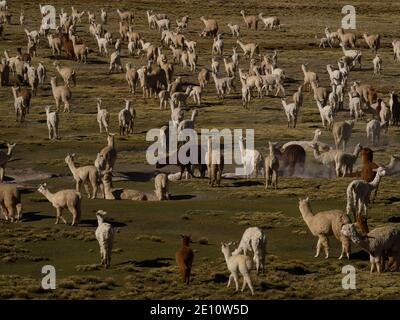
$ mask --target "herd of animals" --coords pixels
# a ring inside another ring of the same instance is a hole
[[[239,80],[243,108],[248,109],[252,100],[280,94],[288,128],[295,128],[303,102],[303,96],[309,92],[314,98],[321,117],[322,127],[332,133],[335,143],[333,147],[319,140],[322,130],[316,128],[313,139],[306,141],[291,141],[282,146],[269,141],[269,154],[265,157],[257,150],[247,150],[242,137],[239,141],[242,165],[251,165],[254,169],[253,176],[264,175],[266,188],[278,188],[278,177],[282,170],[288,175],[303,174],[305,169],[306,151],[312,152],[315,160],[327,167],[330,173],[340,177],[355,177],[346,190],[347,201],[346,212],[335,210],[313,213],[309,198],[299,199],[299,210],[311,233],[318,238],[315,257],[324,249],[325,257],[329,258],[329,237],[333,235],[341,242],[342,252],[339,258],[350,257],[350,242],[354,243],[370,253],[371,271],[400,270],[400,230],[391,226],[378,227],[370,231],[367,222],[368,205],[374,200],[383,176],[396,174],[400,168],[400,156],[393,155],[387,165],[377,165],[373,159],[373,149],[357,143],[352,154],[346,151],[355,123],[369,114],[374,118],[367,123],[366,133],[370,146],[379,146],[381,132],[388,134],[388,126],[399,126],[400,110],[397,94],[391,91],[388,104],[371,85],[356,81],[348,83],[349,74],[357,68],[362,69],[362,51],[356,47],[358,36],[341,28],[332,32],[325,27],[325,37],[319,39],[319,46],[326,48],[340,47],[343,55],[337,62],[338,69],[329,64],[326,69],[330,80],[330,90],[322,86],[317,73],[310,70],[306,64],[300,65],[305,79],[294,93],[290,102],[286,94],[286,76],[283,69],[278,67],[278,51],[262,57],[260,44],[252,42],[246,43],[240,38],[241,26],[256,32],[262,23],[268,32],[281,32],[280,17],[248,14],[240,10],[245,25],[228,23],[229,33],[224,34],[216,19],[201,17],[205,28],[196,35],[211,39],[212,60],[209,68],[198,66],[197,42],[189,39],[190,19],[187,15],[176,21],[176,30],[168,15],[146,11],[149,30],[160,35],[160,43],[146,42],[141,31],[134,31],[135,20],[144,18],[128,10],[117,10],[119,21],[119,31],[117,35],[107,31],[109,12],[102,8],[100,12],[78,11],[73,6],[70,14],[62,10],[55,30],[42,23],[38,30],[24,28],[20,35],[28,40],[26,53],[20,47],[14,54],[5,49],[0,67],[1,87],[11,86],[16,120],[21,123],[29,116],[32,97],[37,97],[39,88],[46,85],[47,73],[51,67],[41,62],[34,66],[40,53],[50,48],[53,56],[68,58],[90,66],[90,57],[96,54],[110,58],[108,73],[124,71],[129,93],[136,95],[139,86],[144,98],[159,98],[161,110],[171,109],[171,123],[179,130],[194,128],[198,110],[193,109],[191,119],[184,119],[185,111],[189,110],[188,101],[191,97],[195,105],[200,106],[205,87],[213,80],[218,97],[222,99],[236,90],[235,83]],[[72,215],[72,225],[78,225],[81,217],[82,184],[90,198],[103,198],[109,200],[160,201],[170,199],[168,183],[175,178],[181,179],[184,172],[195,177],[195,170],[199,169],[201,178],[208,172],[210,187],[220,186],[224,168],[223,154],[215,160],[211,138],[208,139],[207,160],[203,163],[178,164],[181,171],[177,174],[156,173],[154,193],[113,187],[112,180],[117,153],[110,127],[110,112],[102,106],[102,99],[97,97],[97,120],[100,132],[107,134],[107,145],[98,153],[93,165],[75,167],[75,154],[68,154],[65,159],[76,183],[75,189],[66,189],[52,193],[43,182],[37,191],[47,198],[56,210],[56,224],[61,220],[67,224],[61,212],[67,208]],[[231,252],[231,243],[220,243],[230,273],[228,287],[233,279],[238,291],[238,274],[243,276],[242,292],[247,285],[254,295],[250,272],[254,261],[258,273],[266,270],[267,237],[264,231],[257,227],[250,227],[244,233],[238,247]],[[52,64],[64,83],[59,85],[55,75],[49,79],[56,109],[45,105],[49,139],[59,139],[60,107],[64,106],[63,112],[71,112],[72,88],[77,85],[78,70],[64,65],[58,59]],[[6,152],[0,150],[0,203],[5,219],[13,222],[22,218],[22,201],[20,191],[12,183],[3,183],[6,163],[11,159],[15,144],[8,143]],[[105,222],[106,211],[97,210],[98,225],[95,234],[100,246],[101,262],[106,268],[110,267],[114,230],[110,223]],[[194,255],[190,245],[190,236],[182,234],[182,243],[175,255],[184,283],[189,284]],[[132,100],[126,100],[125,105],[118,115],[119,135],[132,135],[136,116]],[[378,53],[380,46],[380,35],[363,34],[363,38],[375,56],[373,60],[374,75],[380,76],[382,60]],[[4,0],[0,2],[0,37],[11,23],[12,5]],[[141,56],[147,60],[147,64],[138,68],[127,62],[123,67],[121,60],[123,46],[127,47],[128,56]],[[181,63],[184,70],[197,75],[198,85],[186,85],[181,76],[174,77],[175,71]],[[235,38],[242,54],[233,46],[231,57],[227,58],[223,40],[227,35]],[[98,46],[98,53],[89,48],[89,43],[82,38],[82,26],[86,17],[92,42]],[[348,95],[349,120],[335,121],[336,114],[345,111],[345,91]],[[400,40],[393,40],[394,59],[400,60]],[[168,141],[168,125],[159,129],[162,137]],[[359,156],[362,161],[361,170],[354,172],[353,168]],[[21,26],[27,24],[25,15],[22,10],[18,19]],[[244,60],[251,64],[246,72],[240,62]],[[40,4],[40,12],[44,18],[47,13]],[[222,59],[226,75],[219,70]],[[173,58],[167,58],[166,50]]]

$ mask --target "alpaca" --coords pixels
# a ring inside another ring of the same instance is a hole
[[[64,85],[65,86],[57,86],[56,77],[51,77],[51,83],[52,91],[56,106],[58,112],[61,102],[65,103],[64,104],[64,112],[70,112],[70,101],[72,97],[72,95],[71,91],[68,86]]]
[[[286,103],[286,99],[282,98],[281,100],[287,119],[287,127],[290,128],[294,128],[296,127],[297,119],[297,112],[298,110],[296,105],[294,102],[289,104]]]
[[[0,183],[0,207],[2,211],[6,221],[10,220],[12,222],[21,220],[22,215],[22,209],[21,194],[15,185],[6,184]]]
[[[355,224],[347,224],[343,226],[341,231],[343,235],[350,238],[354,243],[369,253],[370,257],[370,265],[371,263],[370,273],[373,273],[375,266],[379,274],[383,268],[382,262],[385,255],[394,258],[396,263],[396,271],[400,271],[400,230],[391,226],[385,226],[376,228],[365,235],[358,234]]]
[[[288,168],[288,175],[293,176],[296,170],[296,166],[298,166],[300,170],[300,174],[304,174],[305,163],[306,157],[306,153],[304,149],[301,145],[294,144],[288,146],[282,151],[276,147],[275,151],[281,167],[284,171]]]
[[[276,153],[277,143],[275,143],[269,142],[269,154],[265,159],[265,173],[266,181],[265,188],[267,189],[269,185],[270,185],[276,189],[278,188],[278,177],[279,161],[277,157],[276,158]]]
[[[102,197],[107,200],[128,200],[139,201],[156,200],[156,197],[151,194],[149,195],[141,191],[131,189],[115,188],[112,187],[112,173],[109,169],[99,170],[97,167],[96,169],[101,172],[101,180],[102,184],[100,186],[102,190]]]
[[[176,262],[180,270],[181,275],[185,284],[189,285],[190,281],[190,276],[193,262],[194,256],[193,250],[189,247],[189,245],[191,241],[191,236],[185,235],[181,235],[182,240],[181,241],[181,246],[176,252]]]
[[[252,149],[248,149],[244,147],[244,140],[246,140],[242,137],[239,137],[238,141],[241,158],[246,178],[249,178],[254,172],[254,176],[257,177],[260,173],[264,174],[263,169],[264,171],[264,159],[261,153],[257,150]]]
[[[236,286],[236,291],[240,290],[239,289],[238,276],[238,270],[243,275],[243,281],[242,292],[244,291],[246,284],[250,289],[252,295],[254,295],[254,291],[250,276],[250,271],[252,266],[252,262],[250,257],[241,254],[233,255],[231,254],[230,247],[231,243],[221,243],[221,251],[223,254],[230,274],[227,286],[228,288],[233,278]]]
[[[78,225],[81,215],[81,194],[75,190],[68,189],[59,191],[55,193],[51,193],[47,187],[46,183],[39,185],[38,192],[44,195],[52,204],[56,209],[57,214],[55,224],[58,224],[60,219],[67,225],[67,222],[62,215],[63,208],[68,208],[68,209],[72,215],[72,225]]]
[[[58,113],[55,111],[51,112],[51,106],[47,106],[45,107],[46,115],[46,121],[48,129],[49,139],[49,140],[58,139],[59,139],[58,130],[59,120]]]
[[[358,143],[355,148],[353,154],[344,153],[339,151],[336,155],[335,161],[336,171],[336,176],[339,177],[341,173],[344,178],[346,174],[352,176],[353,172],[353,167],[362,149],[362,147],[360,143]]]
[[[315,257],[319,256],[321,248],[323,247],[325,254],[325,259],[329,258],[329,239],[328,237],[333,235],[342,243],[342,251],[339,259],[342,259],[345,254],[348,260],[350,256],[350,242],[349,238],[342,234],[341,231],[343,225],[350,223],[350,220],[342,210],[332,210],[320,212],[314,214],[311,207],[308,197],[304,199],[299,199],[299,210],[304,220],[313,236],[318,237],[318,241],[316,249],[316,253]]]
[[[124,108],[119,112],[118,117],[120,131],[120,135],[128,135],[129,133],[133,133],[133,127],[134,119],[136,115],[136,112],[131,105],[132,100],[125,100],[126,103]]]
[[[112,252],[113,240],[115,232],[111,224],[104,222],[104,216],[108,213],[102,210],[98,210],[96,213],[97,220],[98,222],[98,226],[95,232],[96,238],[99,244],[100,249],[101,263],[104,267],[106,269],[110,267],[111,257]]]
[[[361,216],[362,211],[367,219],[367,205],[370,201],[370,196],[371,192],[377,189],[379,185],[381,178],[386,175],[386,171],[383,167],[379,167],[376,171],[376,175],[373,181],[369,182],[362,180],[353,180],[348,186],[346,192],[347,198],[346,212],[348,216],[352,212],[354,216],[354,221],[358,221],[357,217]]]
[[[103,127],[107,134],[110,131],[108,131],[110,119],[110,114],[107,109],[101,109],[102,101],[102,99],[101,98],[97,98],[97,121],[99,125],[99,126],[100,133],[103,133]]]
[[[15,149],[16,144],[14,142],[13,144],[7,143],[7,152],[1,151],[0,152],[0,182],[3,182],[5,174],[5,169],[7,162],[11,159],[13,151],[14,147]]]
[[[343,151],[345,151],[347,142],[351,139],[352,131],[355,121],[349,120],[347,120],[343,122],[338,122],[334,123],[332,130],[332,133],[334,138],[336,149],[338,149],[340,144],[343,142]]]
[[[257,227],[248,227],[243,234],[240,242],[238,248],[233,251],[232,254],[233,255],[241,254],[242,252],[245,257],[248,251],[253,251],[254,255],[253,260],[256,265],[257,274],[259,274],[260,268],[264,274],[265,273],[266,267],[265,263],[267,243],[267,239],[264,231]]]
[[[117,157],[117,152],[115,148],[114,138],[115,134],[111,133],[108,133],[107,138],[107,146],[103,148],[100,152],[100,155],[104,158],[105,168],[110,170],[113,171],[114,167]]]
[[[209,184],[212,188],[213,187],[215,182],[219,187],[221,182],[222,174],[224,167],[224,157],[221,151],[213,148],[212,136],[209,136],[207,142],[207,149],[206,160],[207,168],[209,179]]]
[[[75,154],[68,154],[65,161],[69,168],[74,178],[76,185],[76,191],[79,192],[83,183],[89,199],[95,199],[97,194],[98,187],[100,183],[100,175],[97,169],[94,165],[89,165],[77,168],[75,165]],[[89,189],[89,188],[89,182],[92,187],[92,196]]]
[[[168,191],[168,178],[167,174],[163,173],[160,173],[156,175],[155,180],[155,194],[158,200],[160,201],[164,200],[168,200],[170,199],[170,195]]]

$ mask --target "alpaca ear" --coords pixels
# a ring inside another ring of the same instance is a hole
[[[305,201],[309,201],[309,197],[307,196],[305,200]]]
[[[75,153],[73,153],[72,152],[71,157],[75,157]]]

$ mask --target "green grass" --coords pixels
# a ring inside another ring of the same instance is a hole
[[[252,275],[257,299],[399,299],[399,273],[369,274],[369,260],[357,258],[347,261],[339,261],[340,245],[335,239],[331,241],[331,259],[313,258],[316,243],[300,216],[297,206],[297,197],[310,196],[314,211],[345,208],[345,189],[351,179],[325,179],[317,174],[311,179],[280,177],[278,190],[265,190],[261,180],[224,179],[220,188],[211,189],[205,180],[198,179],[171,183],[171,195],[181,196],[182,200],[158,202],[110,201],[84,199],[82,205],[82,224],[77,228],[61,225],[55,226],[55,209],[34,189],[44,180],[34,180],[21,183],[27,192],[23,194],[25,221],[15,224],[0,223],[0,298],[97,299],[250,299],[249,293],[235,293],[233,288],[226,289],[228,274],[220,248],[220,241],[239,241],[246,226],[266,227],[268,242],[267,273],[260,276]],[[159,127],[169,120],[169,111],[158,111],[158,99],[143,99],[140,91],[134,96],[130,94],[123,73],[107,76],[108,59],[97,54],[97,44],[88,35],[87,16],[78,27],[78,33],[95,53],[90,53],[88,65],[79,65],[60,56],[61,63],[77,69],[77,87],[72,87],[72,113],[61,114],[60,141],[47,141],[44,106],[54,103],[48,78],[32,101],[31,111],[24,124],[15,123],[10,86],[0,88],[0,142],[17,142],[13,159],[7,164],[7,171],[11,177],[19,170],[30,168],[34,171],[54,174],[47,182],[52,191],[74,187],[74,182],[64,161],[67,152],[76,152],[78,165],[91,164],[107,140],[99,133],[95,118],[96,100],[99,96],[111,113],[111,131],[118,131],[117,114],[124,104],[123,98],[132,98],[137,115],[133,136],[116,138],[118,153],[117,172],[134,173],[147,172],[143,179],[115,182],[115,186],[147,191],[153,190],[152,167],[146,164],[145,151],[149,143],[144,140],[148,129]],[[117,7],[133,8],[136,16],[134,28],[143,32],[145,40],[159,43],[158,33],[148,30],[145,10],[168,13],[174,19],[189,13],[191,18],[186,38],[198,42],[199,67],[210,66],[212,40],[199,38],[198,33],[202,28],[199,16],[214,17],[224,32],[228,32],[227,23],[240,23],[243,40],[260,42],[263,55],[279,49],[279,64],[291,80],[284,87],[290,96],[302,81],[301,64],[308,62],[310,69],[317,72],[324,86],[328,86],[327,63],[333,64],[342,54],[340,49],[319,49],[314,39],[315,34],[321,35],[325,26],[335,29],[341,21],[341,8],[347,2],[312,1],[249,1],[244,4],[237,2],[210,1],[201,3],[188,1],[120,1],[116,4],[97,0],[86,2],[77,9],[99,12],[102,7],[109,8],[109,25],[105,28],[117,35]],[[255,128],[256,148],[266,155],[268,140],[284,143],[293,139],[312,139],[314,129],[320,126],[320,118],[311,94],[306,93],[297,129],[286,129],[286,121],[279,98],[252,99],[250,112],[242,109],[239,93],[232,94],[222,101],[216,97],[213,83],[206,88],[196,128]],[[391,41],[396,37],[397,20],[395,14],[400,5],[396,3],[385,4],[371,1],[354,1],[357,12],[357,33],[381,33],[382,39],[383,76],[372,77],[372,52],[363,48],[363,70],[351,72],[349,82],[356,80],[373,85],[384,99],[388,101],[388,92],[397,89],[398,64],[392,63]],[[369,227],[395,222],[400,207],[397,177],[385,177],[380,186],[377,202],[369,209]],[[94,234],[96,224],[95,213],[99,208],[108,211],[108,219],[117,227],[111,268],[106,271],[99,266],[99,249]],[[181,233],[192,233],[195,255],[192,282],[188,287],[182,284],[174,259]],[[280,16],[284,26],[281,31],[247,31],[239,12],[242,8],[249,12]],[[383,135],[383,146],[375,151],[375,161],[384,164],[389,162],[389,155],[400,152],[399,129],[390,127],[388,136]],[[18,46],[25,48],[23,27],[15,24],[6,27],[0,43],[0,52],[7,48],[13,56]],[[34,30],[39,24],[38,5],[25,0],[11,5],[14,23],[22,6],[25,10],[27,27]],[[51,292],[40,289],[41,269],[44,264],[55,265],[57,272],[57,289]],[[341,266],[351,264],[357,268],[357,291],[343,290],[341,286]],[[48,76],[56,75],[50,50],[43,38],[33,65],[42,60],[48,69]],[[366,118],[356,124],[349,149],[359,142],[366,144],[365,130]],[[122,63],[130,62],[138,68],[146,63],[144,59],[128,57],[125,42],[122,51]],[[185,83],[196,82],[197,76],[175,65],[175,75],[181,75]],[[230,54],[235,40],[228,33],[224,37],[226,55]],[[307,167],[323,174],[323,168],[317,165],[308,153]],[[55,0],[55,6],[69,11],[70,2]],[[324,130],[321,140],[333,144],[332,135]],[[247,70],[249,61],[241,58],[241,67]],[[340,112],[337,120],[348,118],[348,112]],[[71,216],[66,211],[64,216],[71,222]],[[353,245],[353,252],[360,251]]]

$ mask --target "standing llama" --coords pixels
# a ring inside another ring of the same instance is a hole
[[[113,242],[114,234],[114,230],[111,224],[104,222],[104,217],[107,213],[101,209],[96,212],[97,222],[98,220],[98,226],[95,232],[96,238],[99,244],[100,249],[101,263],[104,267],[106,269],[110,267],[111,258]]]
[[[190,281],[190,276],[193,262],[194,256],[193,250],[189,247],[189,243],[191,242],[191,236],[183,235],[181,235],[182,239],[181,242],[181,246],[177,251],[175,256],[176,258],[176,262],[180,270],[181,275],[184,283],[188,285],[189,285]]]

